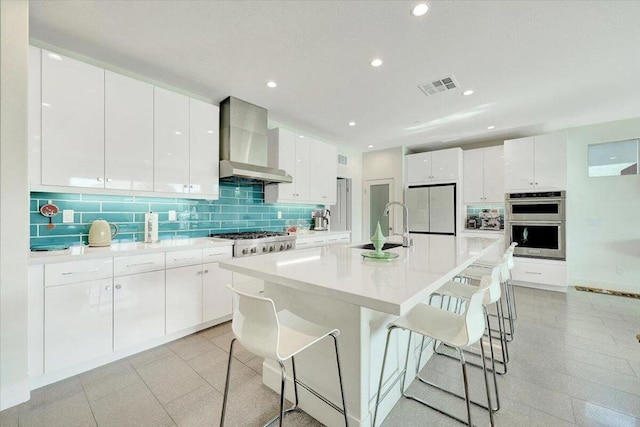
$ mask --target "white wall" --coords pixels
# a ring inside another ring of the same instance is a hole
[[[397,147],[389,149],[363,153],[362,164],[362,173],[363,185],[366,185],[368,180],[387,179],[393,178],[395,183],[393,197],[395,201],[403,202],[404,176],[404,147]],[[402,215],[391,213],[393,217],[393,230],[398,234],[402,229]],[[363,236],[368,240],[369,230],[369,224],[362,223],[362,230]],[[363,195],[363,202],[362,206],[363,212],[370,207],[364,205],[365,199]]]
[[[351,187],[352,209],[351,214],[352,242],[360,242],[362,239],[362,220],[363,216],[362,209],[362,153],[344,146],[338,145],[338,153],[347,156],[347,166],[338,164],[338,177],[343,178],[351,178]]]
[[[30,399],[27,371],[27,261],[29,234],[28,212],[29,208],[27,174],[27,117],[28,7],[28,1],[0,1],[0,231],[0,410]]]
[[[588,178],[587,173],[588,144],[634,138],[640,138],[640,118],[631,119],[568,129],[568,178],[567,201],[567,260],[569,285],[573,286],[578,285],[640,293],[640,175]],[[624,270],[624,275],[617,274],[618,266]]]

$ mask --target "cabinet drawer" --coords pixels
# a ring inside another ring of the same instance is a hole
[[[183,266],[194,265],[202,263],[202,249],[192,249],[194,250],[172,251],[166,253],[166,268],[171,268]]]
[[[567,286],[567,281],[566,264],[546,264],[523,261],[521,259],[515,258],[514,267],[512,271],[512,277],[514,281],[519,281],[558,286]]]
[[[311,239],[297,239],[296,242],[296,249],[301,249],[306,248],[311,246]]]
[[[221,260],[232,258],[233,250],[233,246],[221,246],[223,247],[208,248],[202,249],[203,255],[203,263],[213,262]]]
[[[154,253],[152,254],[148,254],[136,256],[118,257],[114,259],[114,276],[121,276],[152,271],[160,270],[165,268],[165,257],[164,253]]]
[[[113,271],[113,262],[110,257],[105,259],[100,259],[62,263],[50,264],[45,265],[45,287],[80,282],[85,281],[89,281],[107,278],[111,278]]]

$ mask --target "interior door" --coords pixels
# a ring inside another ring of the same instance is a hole
[[[351,229],[351,192],[350,190],[351,180],[346,178],[338,178],[336,186],[337,198],[336,204],[330,206],[331,217],[330,220],[330,226],[332,231],[347,231]]]
[[[393,211],[390,212],[388,217],[383,215],[385,206],[388,202],[393,200],[394,179],[369,180],[365,181],[365,188],[364,201],[365,205],[364,214],[364,230],[368,233],[365,238],[374,234],[378,222],[380,222],[382,231],[385,236],[389,236],[393,231]]]

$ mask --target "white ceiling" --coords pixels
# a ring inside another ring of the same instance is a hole
[[[217,102],[230,94],[269,109],[270,120],[361,150],[376,149],[405,145],[419,150],[527,135],[580,125],[640,116],[640,1],[430,1],[430,12],[419,19],[410,15],[413,1],[42,1],[30,1],[30,38],[105,62]],[[461,88],[426,97],[416,85],[453,74]],[[377,69],[368,64],[376,56],[385,62]],[[276,90],[265,87],[268,79],[278,82]],[[463,89],[474,89],[474,96],[461,96]],[[346,124],[352,120],[358,124],[352,128]]]

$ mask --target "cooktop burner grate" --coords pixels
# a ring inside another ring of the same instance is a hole
[[[252,240],[272,237],[287,236],[287,233],[282,232],[264,231],[257,231],[253,232],[226,233],[220,234],[211,234],[210,237],[222,238],[226,239],[237,240]]]

